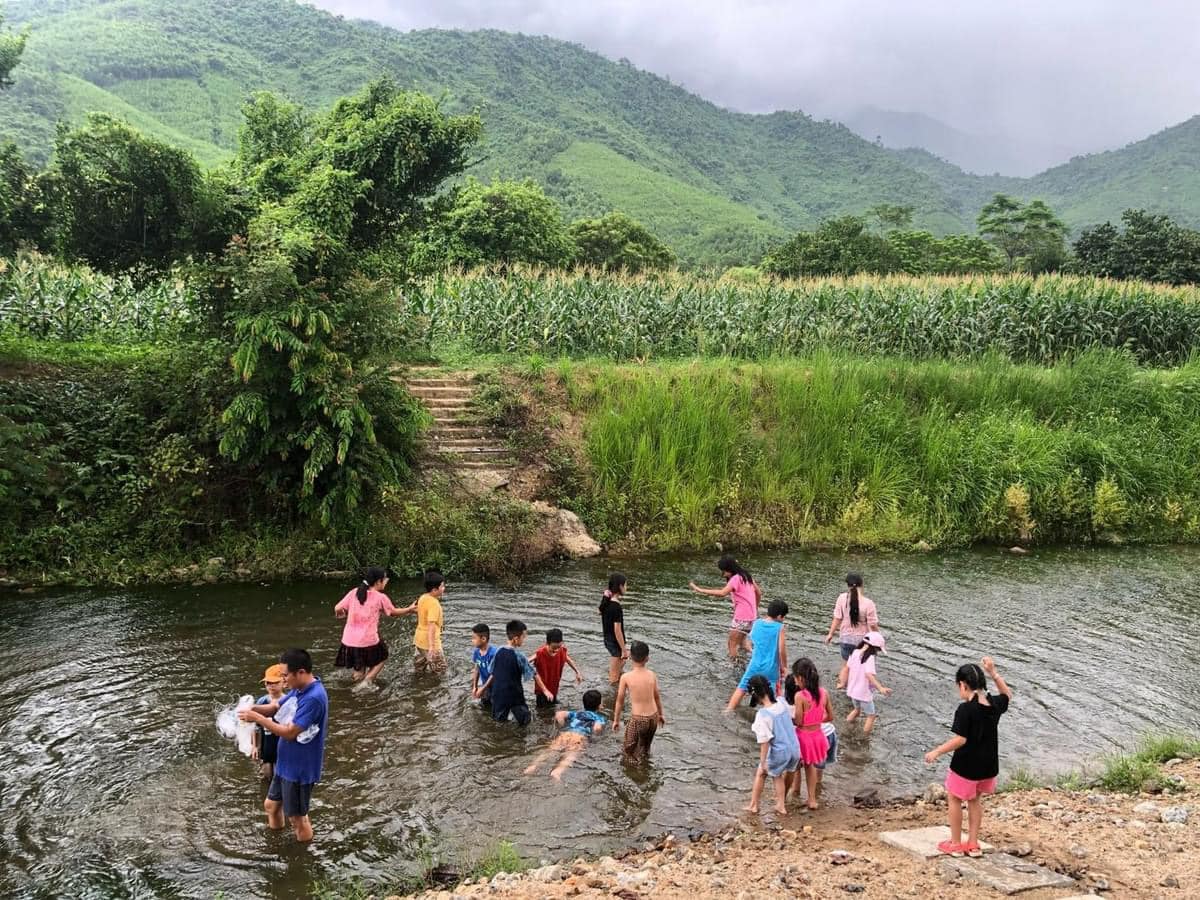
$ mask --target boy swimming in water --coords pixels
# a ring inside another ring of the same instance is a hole
[[[537,755],[534,760],[523,772],[527,775],[536,774],[539,767],[555,754],[561,753],[561,759],[549,774],[556,780],[561,780],[562,775],[577,759],[586,747],[590,739],[603,733],[608,720],[598,712],[602,698],[599,691],[589,690],[583,693],[584,712],[562,710],[556,713],[555,719],[562,731],[557,735],[548,748]]]

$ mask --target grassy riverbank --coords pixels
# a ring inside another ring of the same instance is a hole
[[[919,362],[826,353],[754,364],[708,360],[617,366],[563,362],[532,378],[528,395],[537,398],[545,378],[578,422],[582,465],[561,472],[559,490],[604,543],[656,550],[702,549],[717,541],[733,546],[850,545],[863,547],[1005,543],[1194,541],[1200,538],[1200,362],[1169,370],[1144,370],[1116,353],[1094,353],[1051,367],[1019,366],[995,358],[973,363]]]
[[[828,353],[751,363],[729,359],[664,360],[650,364],[467,358],[481,374],[479,413],[514,426],[512,438],[526,463],[521,479],[534,495],[576,511],[596,537],[616,553],[708,549],[717,541],[732,547],[842,546],[916,548],[994,543],[1194,542],[1200,539],[1200,361],[1164,370],[1141,368],[1121,353],[1095,351],[1053,366],[1018,365],[995,357],[966,362],[928,362]],[[130,581],[281,577],[356,567],[380,559],[405,572],[436,564],[455,574],[508,575],[545,560],[528,549],[538,523],[501,493],[471,497],[443,478],[413,475],[410,487],[374,498],[348,523],[330,530],[288,512],[283,485],[262,484],[217,453],[227,382],[213,373],[225,363],[222,348],[204,345],[106,347],[15,339],[0,346],[0,472],[7,473],[0,502],[0,576],[27,582],[125,583]]]

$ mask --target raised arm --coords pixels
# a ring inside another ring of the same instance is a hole
[[[1003,678],[998,672],[994,661],[991,657],[985,656],[981,662],[981,666],[986,674],[992,679],[1000,693],[1007,697],[1011,700],[1013,693]]]

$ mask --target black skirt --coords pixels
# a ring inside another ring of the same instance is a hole
[[[341,643],[335,662],[335,666],[341,668],[348,668],[357,670],[370,669],[387,659],[389,655],[388,647],[385,642],[381,641],[375,645],[368,647],[351,647]]]

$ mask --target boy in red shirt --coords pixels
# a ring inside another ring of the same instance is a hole
[[[533,660],[534,669],[550,693],[554,695],[554,699],[547,700],[539,693],[536,700],[537,707],[548,707],[556,704],[562,674],[565,666],[569,666],[574,671],[577,686],[582,682],[582,676],[563,644],[563,635],[561,629],[553,628],[547,631],[545,644],[536,651]]]

